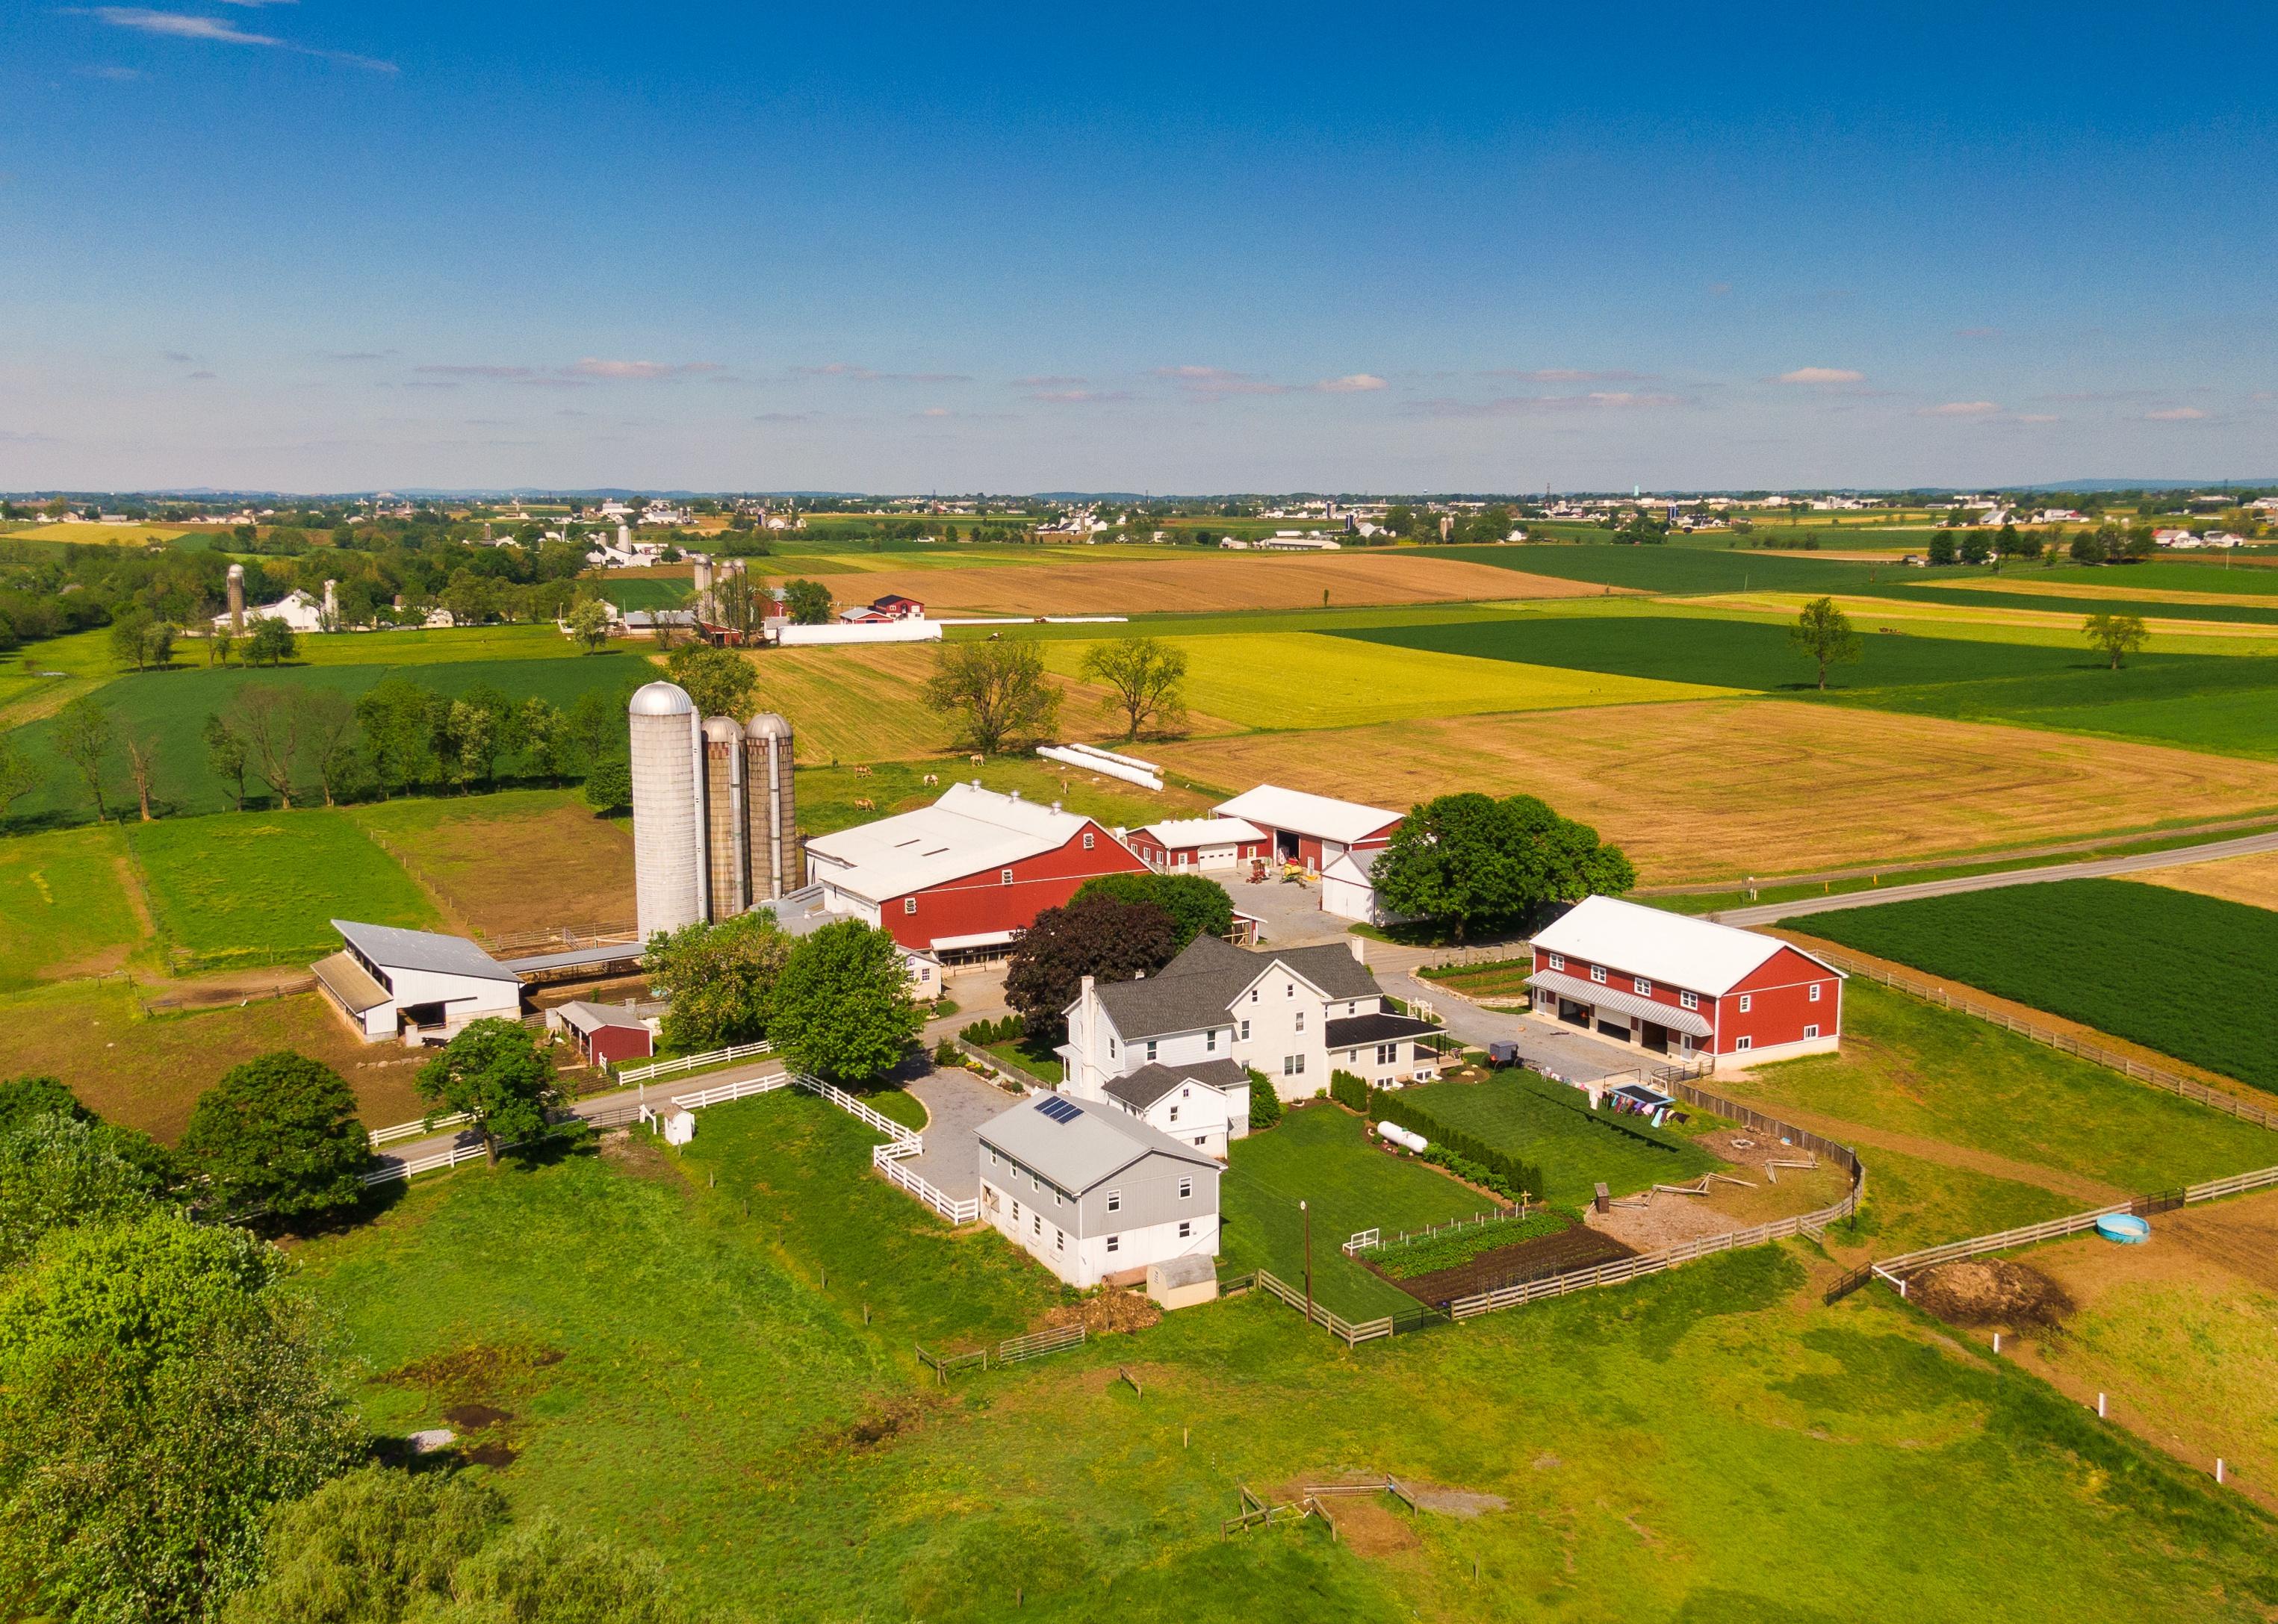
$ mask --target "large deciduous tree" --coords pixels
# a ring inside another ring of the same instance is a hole
[[[661,1025],[667,1045],[681,1050],[700,1050],[760,1041],[768,1031],[775,991],[793,945],[768,911],[756,909],[718,924],[699,921],[651,939],[641,964],[653,986],[671,1000]]]
[[[203,1205],[231,1220],[263,1209],[281,1222],[325,1217],[355,1207],[364,1191],[361,1175],[371,1162],[368,1136],[357,1116],[356,1099],[341,1077],[329,1066],[291,1051],[279,1051],[235,1065],[198,1099],[179,1148],[207,1182]]]
[[[832,616],[833,602],[828,587],[814,580],[794,579],[785,583],[782,591],[787,614],[792,623],[801,625],[817,625],[828,623]]]
[[[1132,903],[1097,895],[1040,911],[1009,957],[1005,987],[1006,1000],[1036,1034],[1057,1029],[1067,1007],[1076,1000],[1086,974],[1104,982],[1123,981],[1162,969],[1180,951],[1179,925],[1169,911],[1153,903]]]
[[[483,1136],[487,1159],[494,1165],[502,1148],[536,1138],[547,1128],[547,1110],[559,1097],[553,1063],[537,1046],[533,1033],[514,1020],[488,1017],[468,1024],[418,1074],[416,1086],[434,1116],[462,1112],[471,1116]]]
[[[294,804],[294,782],[300,758],[303,713],[294,690],[273,683],[248,682],[240,690],[231,703],[227,723],[246,743],[248,759],[254,773],[277,797],[279,806],[289,809]]]
[[[1500,800],[1476,792],[1442,797],[1415,808],[1397,828],[1371,871],[1375,889],[1385,904],[1395,912],[1446,924],[1460,938],[1483,925],[1517,919],[1550,903],[1576,901],[1593,894],[1620,894],[1635,883],[1634,870],[1618,849],[1602,843],[1593,827],[1563,817],[1536,797],[1521,796]]]
[[[2098,614],[2086,617],[2082,630],[2091,646],[2108,658],[2110,669],[2121,668],[2127,657],[2141,651],[2150,636],[2144,619],[2137,615]]]
[[[952,718],[957,725],[959,743],[984,754],[996,753],[1005,745],[1047,736],[1055,728],[1063,690],[1047,680],[1041,647],[1030,639],[938,644],[934,670],[926,685],[926,701],[930,708]]]
[[[565,618],[565,625],[570,636],[589,653],[601,652],[609,641],[611,621],[608,606],[599,599],[586,598],[573,605]]]
[[[276,667],[293,658],[297,647],[296,635],[282,619],[264,615],[253,620],[247,636],[243,656],[248,664]]]
[[[116,732],[110,710],[92,696],[84,696],[65,705],[57,715],[54,736],[57,748],[79,774],[89,795],[98,822],[107,818],[104,783]]]
[[[838,1082],[860,1083],[874,1079],[897,1064],[924,1023],[910,995],[905,958],[891,935],[853,919],[825,926],[796,942],[776,980],[769,1031],[771,1039],[792,1067]]]
[[[667,664],[669,676],[688,693],[700,716],[725,715],[746,721],[757,710],[757,673],[751,660],[735,651],[694,642],[673,652]]]
[[[1847,616],[1831,598],[1823,597],[1807,602],[1788,635],[1793,646],[1816,663],[1818,689],[1825,690],[1830,666],[1856,662],[1861,657],[1861,642]]]
[[[1083,882],[1072,900],[1079,903],[1095,896],[1106,896],[1121,903],[1157,906],[1171,917],[1176,928],[1176,946],[1181,949],[1201,934],[1225,938],[1233,929],[1233,905],[1227,891],[1215,881],[1199,875],[1131,873],[1097,876]]]
[[[1182,731],[1188,719],[1182,692],[1189,662],[1184,650],[1152,637],[1138,636],[1091,645],[1079,667],[1082,676],[1100,682],[1108,690],[1099,698],[1101,710],[1122,713],[1127,722],[1126,740],[1135,740],[1150,726],[1157,734]]]

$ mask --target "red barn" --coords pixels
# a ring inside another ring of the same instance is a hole
[[[1403,817],[1398,812],[1270,785],[1261,785],[1213,808],[1219,817],[1248,820],[1265,835],[1266,860],[1279,864],[1296,864],[1308,873],[1318,874],[1345,852],[1382,850]]]
[[[1145,872],[1145,864],[1090,818],[982,788],[977,782],[952,785],[936,804],[806,842],[810,882],[822,888],[823,908],[887,929],[903,946],[951,957],[983,956],[1001,951],[1026,930],[1041,910],[1066,903],[1085,881],[1104,874]]]
[[[1656,1053],[1754,1063],[1836,1050],[1841,1031],[1842,972],[1778,939],[1603,896],[1591,896],[1533,937],[1534,972],[1530,980],[1536,1013]]]
[[[569,1032],[582,1060],[590,1065],[605,1066],[650,1057],[654,1053],[654,1038],[646,1022],[627,1009],[574,1000],[548,1011],[547,1025]]]

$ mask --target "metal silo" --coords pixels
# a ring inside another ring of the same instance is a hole
[[[245,570],[241,563],[231,563],[226,570],[226,591],[227,607],[231,621],[231,630],[233,635],[241,635],[244,632],[245,613]]]
[[[702,721],[707,851],[708,917],[716,923],[745,911],[751,903],[750,863],[744,729],[731,716],[715,715]]]
[[[793,731],[787,719],[775,713],[760,713],[746,726],[750,853],[749,871],[754,893],[764,888],[767,897],[780,897],[804,886],[804,854],[798,833],[793,773]]]
[[[702,805],[702,735],[693,704],[686,692],[671,682],[658,681],[637,690],[629,705],[637,919],[642,941],[705,918],[706,830]]]

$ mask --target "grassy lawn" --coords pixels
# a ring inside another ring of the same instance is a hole
[[[1550,1188],[1534,1193],[1573,1206],[1586,1203],[1601,1179],[1615,1194],[1627,1194],[1659,1182],[1684,1183],[1723,1164],[1720,1159],[1689,1143],[1682,1133],[1651,1128],[1643,1119],[1590,1109],[1586,1094],[1530,1072],[1502,1072],[1481,1083],[1441,1082],[1407,1091],[1407,1095],[1452,1127],[1470,1132],[1494,1147],[1541,1167]]]
[[[1050,1086],[1056,1086],[1061,1080],[1065,1067],[1059,1056],[1049,1045],[1039,1043],[1032,1047],[1030,1040],[1016,1039],[982,1046],[982,1049],[1013,1070],[1036,1079]]]
[[[1785,1105],[2077,1174],[2132,1192],[2157,1190],[2278,1163],[2278,1136],[1995,1027],[1855,978],[1846,985],[1842,1052],[1766,1065],[1731,1087],[1747,1101],[1773,1108]],[[1873,1180],[1877,1152],[1865,1151]]]
[[[2278,1090],[2278,1051],[2271,1044],[2270,1012],[2278,1000],[2278,912],[2227,900],[2126,881],[2089,879],[1966,893],[1810,917],[1800,929],[2054,1013],[2263,1088]]]
[[[126,842],[118,826],[104,825],[0,840],[0,991],[16,990],[55,978],[99,973],[119,967],[131,949],[144,940],[148,930],[131,896]]]
[[[222,811],[231,806],[228,788],[211,770],[200,734],[206,716],[225,712],[237,691],[249,682],[295,688],[315,685],[333,687],[355,698],[388,675],[401,675],[439,693],[455,695],[485,683],[515,699],[539,696],[565,707],[587,690],[627,690],[656,674],[644,659],[618,652],[583,658],[471,657],[461,650],[439,658],[409,658],[397,664],[302,663],[272,669],[210,669],[181,664],[170,671],[125,675],[96,689],[119,736],[149,736],[159,745],[155,798],[172,812]],[[17,816],[84,816],[90,810],[82,783],[54,747],[52,721],[42,718],[20,728],[18,741],[34,759],[51,764],[47,782],[16,804]],[[341,644],[372,655],[386,638],[444,634],[340,635]],[[110,796],[114,804],[128,795],[123,758],[114,749]],[[27,698],[26,706],[44,705],[52,694]],[[311,787],[316,774],[303,766],[302,783]],[[526,627],[496,629],[525,633]]]
[[[347,815],[378,838],[463,926],[486,936],[545,926],[627,923],[633,919],[631,829],[630,817],[600,818],[571,789],[528,789],[475,797],[413,797],[355,806]]]
[[[1314,1293],[1318,1300],[1350,1320],[1414,1309],[1417,1301],[1344,1256],[1341,1247],[1351,1234],[1373,1226],[1393,1233],[1491,1209],[1493,1201],[1418,1163],[1394,1157],[1371,1147],[1362,1120],[1324,1100],[1290,1109],[1278,1127],[1234,1142],[1230,1166],[1221,1182],[1221,1275],[1265,1268],[1302,1291],[1305,1268],[1304,1221],[1297,1207],[1301,1198],[1311,1205]]]
[[[2089,1202],[2031,1184],[1957,1167],[1877,1147],[1861,1147],[1869,1175],[1867,1202],[1856,1223],[1838,1223],[1829,1229],[1830,1246],[1846,1249],[1855,1247],[1880,1257],[2037,1223],[2085,1209]]]
[[[167,945],[187,950],[204,964],[269,963],[327,953],[339,946],[330,919],[432,929],[442,921],[421,888],[343,811],[310,809],[287,812],[225,814],[127,826],[127,841],[145,879]]]
[[[1820,1308],[1793,1252],[1775,1247],[1709,1260],[1653,1280],[1345,1352],[1261,1297],[1173,1315],[1155,1329],[942,1390],[919,1383],[904,1321],[861,1325],[860,1299],[806,1254],[869,1179],[850,1144],[814,1218],[784,1184],[782,1207],[743,1219],[737,1179],[789,1171],[764,1146],[773,1097],[752,1103],[753,1144],[707,1119],[685,1163],[577,1157],[531,1171],[470,1170],[414,1191],[369,1227],[300,1247],[303,1275],[367,1369],[365,1414],[385,1431],[435,1424],[448,1404],[487,1401],[513,1414],[485,1435],[520,1450],[504,1468],[475,1468],[516,1502],[657,1551],[695,1598],[738,1618],[985,1620],[1021,1618],[1259,1624],[1350,1620],[2261,1620],[2273,1574],[2267,1523],[2014,1369],[1974,1355],[1880,1292]],[[1508,1509],[1400,1521],[1380,1543],[1330,1542],[1317,1521],[1227,1542],[1217,1529],[1243,1483],[1263,1492],[1357,1468],[1504,1497]],[[1111,1380],[1119,1363],[1143,1376],[1144,1398]]]

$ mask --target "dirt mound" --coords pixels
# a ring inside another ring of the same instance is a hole
[[[502,1468],[511,1465],[518,1456],[519,1451],[508,1444],[493,1442],[484,1444],[464,1451],[462,1458],[470,1463],[495,1468]]]
[[[914,1399],[897,1399],[872,1406],[846,1426],[825,1437],[827,1447],[859,1452],[890,1442],[921,1418],[924,1407]]]
[[[1112,1290],[1048,1310],[1036,1328],[1040,1330],[1082,1324],[1090,1335],[1139,1330],[1156,1325],[1163,1316],[1160,1308],[1143,1293],[1132,1291]]]
[[[512,1413],[486,1404],[475,1403],[455,1405],[447,1407],[442,1412],[443,1419],[454,1428],[464,1431],[470,1431],[512,1420]]]
[[[2075,1310],[2075,1301],[2059,1283],[2027,1265],[1999,1260],[1968,1260],[1938,1266],[1908,1279],[1908,1297],[1914,1303],[1950,1323],[1972,1327],[2054,1328]]]
[[[540,1371],[563,1360],[562,1351],[541,1346],[477,1344],[415,1361],[386,1373],[380,1379],[393,1384],[424,1388],[440,1399],[460,1405],[482,1405],[505,1390],[528,1382]]]

